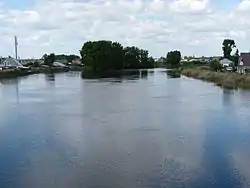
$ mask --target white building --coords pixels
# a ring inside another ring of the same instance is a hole
[[[7,58],[1,62],[0,63],[0,68],[28,68],[26,67],[25,67],[17,60],[11,57]]]
[[[232,71],[233,70],[234,62],[226,58],[224,58],[219,61],[219,62],[223,68],[227,70],[228,71]]]
[[[58,67],[66,67],[65,64],[64,64],[60,62],[55,62],[54,61],[53,66]]]
[[[234,62],[226,58],[224,58],[220,60],[219,63],[224,67],[229,67],[235,64],[234,63]]]

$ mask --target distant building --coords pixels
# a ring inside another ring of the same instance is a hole
[[[156,58],[155,61],[155,66],[158,67],[165,67],[166,65],[166,58],[162,57],[158,58]]]
[[[18,60],[11,57],[9,57],[5,59],[0,62],[0,67],[3,68],[26,68],[28,67],[24,67]]]
[[[228,67],[235,64],[234,63],[234,62],[226,58],[224,58],[220,60],[219,63],[224,67]]]
[[[80,59],[75,59],[73,60],[72,60],[71,64],[74,65],[82,65],[82,63]]]
[[[39,59],[21,59],[19,60],[21,64],[25,66],[25,65],[30,64],[34,64],[36,61],[39,65],[43,64],[43,60]]]
[[[66,65],[60,62],[55,62],[54,61],[53,66],[58,67],[66,67]]]
[[[224,58],[219,61],[219,62],[224,69],[228,71],[232,71],[233,70],[234,62],[226,58]]]
[[[250,71],[250,53],[241,53],[239,59],[239,60],[237,68],[237,72],[241,74],[249,73]]]

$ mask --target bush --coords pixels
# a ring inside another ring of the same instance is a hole
[[[178,78],[181,77],[181,71],[183,70],[179,69],[170,69],[172,70],[167,70],[167,75],[174,78]]]
[[[212,61],[211,61],[210,65],[210,69],[213,71],[218,71],[222,70],[223,67],[222,66],[218,61],[214,60]]]

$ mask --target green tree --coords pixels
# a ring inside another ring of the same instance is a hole
[[[222,42],[222,46],[223,54],[225,58],[229,58],[230,60],[231,56],[232,49],[236,47],[235,42],[234,40],[230,39],[224,39],[223,44]]]
[[[239,50],[237,49],[234,55],[234,59],[235,67],[239,66],[238,65],[239,59],[240,56],[239,55]]]
[[[128,47],[124,48],[124,68],[131,69],[140,69],[153,68],[154,66],[154,60],[153,58],[149,56],[149,52],[146,50],[140,49],[137,47],[131,46],[133,47]]]
[[[40,65],[38,61],[35,61],[33,64],[34,67],[39,67]]]
[[[53,64],[55,60],[55,55],[56,54],[52,53],[46,57],[45,55],[44,59],[45,57],[44,62],[44,64],[50,66],[50,67],[54,65]]]
[[[174,51],[172,51],[168,52],[166,60],[167,66],[167,67],[172,68],[178,68],[180,66],[181,56],[181,52],[176,50]]]
[[[43,61],[44,60],[49,56],[46,54],[44,54],[42,57]]]
[[[90,41],[85,43],[80,51],[81,57],[82,57],[82,61],[88,69],[93,71],[94,72],[101,72],[107,70],[119,70],[123,69],[123,64],[124,58],[123,49],[122,45],[116,42],[106,41],[96,41],[92,42]]]
[[[120,43],[116,42],[101,40],[103,41],[89,41],[85,43],[80,51],[82,61],[84,64],[84,71],[86,75],[86,72],[93,74],[100,75],[105,72],[109,71],[127,69],[133,69],[150,68],[154,67],[154,61],[152,57],[149,57],[149,54],[147,50],[140,49],[134,46],[130,47],[123,48],[123,47]]]
[[[124,50],[124,67],[127,69],[133,69],[142,67],[140,65],[140,57],[139,48],[133,46],[131,47],[126,47]]]

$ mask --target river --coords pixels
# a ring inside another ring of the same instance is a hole
[[[184,77],[172,79],[167,77],[165,72],[160,69],[155,69],[152,73],[140,78],[86,80],[80,79],[80,73],[63,73],[52,75],[45,75],[41,74],[10,80],[0,80],[0,188],[6,188],[152,188],[221,188],[250,187],[250,173],[250,92],[224,90],[212,84]]]

